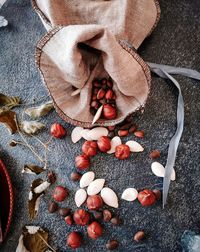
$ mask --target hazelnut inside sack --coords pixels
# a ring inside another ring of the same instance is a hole
[[[141,58],[123,42],[118,42],[114,35],[104,27],[97,25],[73,25],[64,27],[57,27],[52,30],[43,37],[38,44],[36,50],[36,61],[43,77],[45,83],[54,102],[57,111],[63,119],[73,124],[88,127],[92,126],[93,116],[89,112],[91,98],[92,80],[96,78],[111,77],[113,81],[113,89],[116,95],[117,118],[113,120],[99,119],[95,125],[112,125],[121,121],[127,116],[135,111],[144,105],[148,95],[150,83],[150,72],[147,66]],[[81,92],[75,96],[71,96],[72,92],[78,88]]]

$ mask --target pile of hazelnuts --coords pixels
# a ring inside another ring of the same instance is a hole
[[[73,214],[71,213],[71,209],[67,208],[59,208],[58,203],[63,201],[67,198],[68,194],[67,188],[60,186],[56,186],[53,193],[52,197],[54,201],[49,204],[48,211],[51,213],[55,213],[57,210],[64,219],[67,225],[71,225],[75,224],[81,226],[87,226],[87,232],[88,236],[92,239],[96,239],[103,235],[103,226],[99,223],[102,219],[105,222],[110,222],[114,225],[118,225],[121,224],[121,220],[119,216],[113,217],[113,214],[107,209],[100,211],[103,207],[103,201],[100,195],[93,195],[88,197],[86,203],[87,207],[89,211],[86,210],[81,208],[75,210]],[[82,242],[82,235],[77,231],[72,231],[67,237],[67,245],[74,249],[80,247]],[[109,248],[114,249],[118,246],[118,241],[114,240],[110,240],[105,246]]]
[[[99,109],[102,105],[103,107],[101,118],[104,118],[110,120],[114,119],[117,117],[116,100],[116,96],[114,91],[113,90],[113,82],[111,78],[105,79],[107,78],[102,78],[104,79],[94,79],[92,83],[92,93],[90,107],[90,113],[93,115],[95,115],[98,109]]]

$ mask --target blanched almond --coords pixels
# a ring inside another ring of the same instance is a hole
[[[98,120],[101,116],[103,108],[103,104],[101,107],[100,106],[96,113],[93,119],[92,124],[94,124],[97,120],[98,122]]]
[[[111,139],[111,149],[108,151],[106,152],[109,154],[111,154],[115,152],[115,148],[119,145],[121,145],[122,142],[121,141],[120,137],[116,136],[115,137]]]
[[[80,181],[80,188],[83,188],[89,186],[90,183],[94,180],[95,176],[94,172],[90,171],[85,173],[84,173],[81,178]]]
[[[87,194],[85,190],[84,189],[80,189],[76,191],[75,196],[75,202],[78,208],[79,207],[85,202],[85,201],[87,197]]]
[[[144,149],[138,142],[130,140],[131,141],[127,141],[126,144],[127,145],[129,146],[131,152],[142,152]]]
[[[81,89],[78,89],[74,90],[71,94],[71,96],[75,96],[79,94],[81,91]]]
[[[108,134],[108,129],[104,127],[98,127],[94,128],[88,132],[88,137],[92,139],[90,140],[97,140],[102,136],[107,136]]]
[[[75,127],[72,131],[71,135],[71,139],[73,143],[75,143],[79,141],[82,137],[81,133],[83,129],[82,127]]]
[[[151,169],[154,174],[158,177],[164,177],[165,173],[165,169],[163,165],[158,162],[153,162],[151,166]],[[176,176],[174,168],[171,175],[171,180],[174,181]]]
[[[125,189],[121,197],[123,199],[127,201],[134,201],[136,198],[137,200],[138,192],[135,188],[128,188],[126,189]]]
[[[102,189],[104,185],[105,181],[105,179],[97,179],[93,181],[89,184],[89,185],[87,189],[87,194],[90,195],[95,195],[99,193]]]
[[[81,134],[82,137],[86,140],[91,141],[92,139],[92,138],[88,136],[88,134],[90,131],[90,129],[83,129],[80,134]]]
[[[118,199],[116,193],[111,189],[107,187],[106,187],[102,189],[101,192],[101,196],[105,204],[107,204],[109,206],[116,208],[118,208]]]

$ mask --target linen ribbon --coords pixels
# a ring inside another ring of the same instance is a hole
[[[147,62],[152,72],[156,74],[160,77],[165,79],[169,79],[177,88],[179,93],[178,92],[177,114],[177,127],[176,131],[169,144],[167,160],[165,168],[165,172],[163,186],[163,209],[166,203],[170,184],[170,179],[173,168],[174,167],[177,150],[181,136],[183,131],[184,123],[184,104],[183,97],[181,92],[181,88],[178,82],[175,78],[170,75],[173,74],[177,74],[198,80],[200,80],[200,72],[191,69],[185,68],[175,67],[167,65],[158,64],[152,63]]]

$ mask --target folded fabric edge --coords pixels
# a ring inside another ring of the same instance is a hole
[[[45,78],[40,66],[40,60],[42,52],[42,49],[49,40],[58,32],[65,26],[57,26],[45,34],[36,45],[35,56],[35,61],[36,65],[38,68],[42,78],[43,83],[44,83],[47,89],[49,94],[53,100],[54,106],[57,112],[63,120],[74,125],[88,128],[96,126],[111,126],[119,123],[123,121],[129,115],[143,110],[146,104],[147,99],[150,91],[151,81],[151,75],[150,70],[148,66],[138,54],[123,41],[118,41],[122,48],[132,55],[132,56],[137,62],[141,67],[142,71],[143,71],[147,81],[148,85],[148,92],[146,100],[140,105],[139,105],[137,109],[135,109],[129,113],[125,116],[116,120],[117,119],[110,121],[98,122],[93,125],[92,126],[92,122],[83,122],[73,119],[68,116],[60,109],[51,93],[45,80]]]

